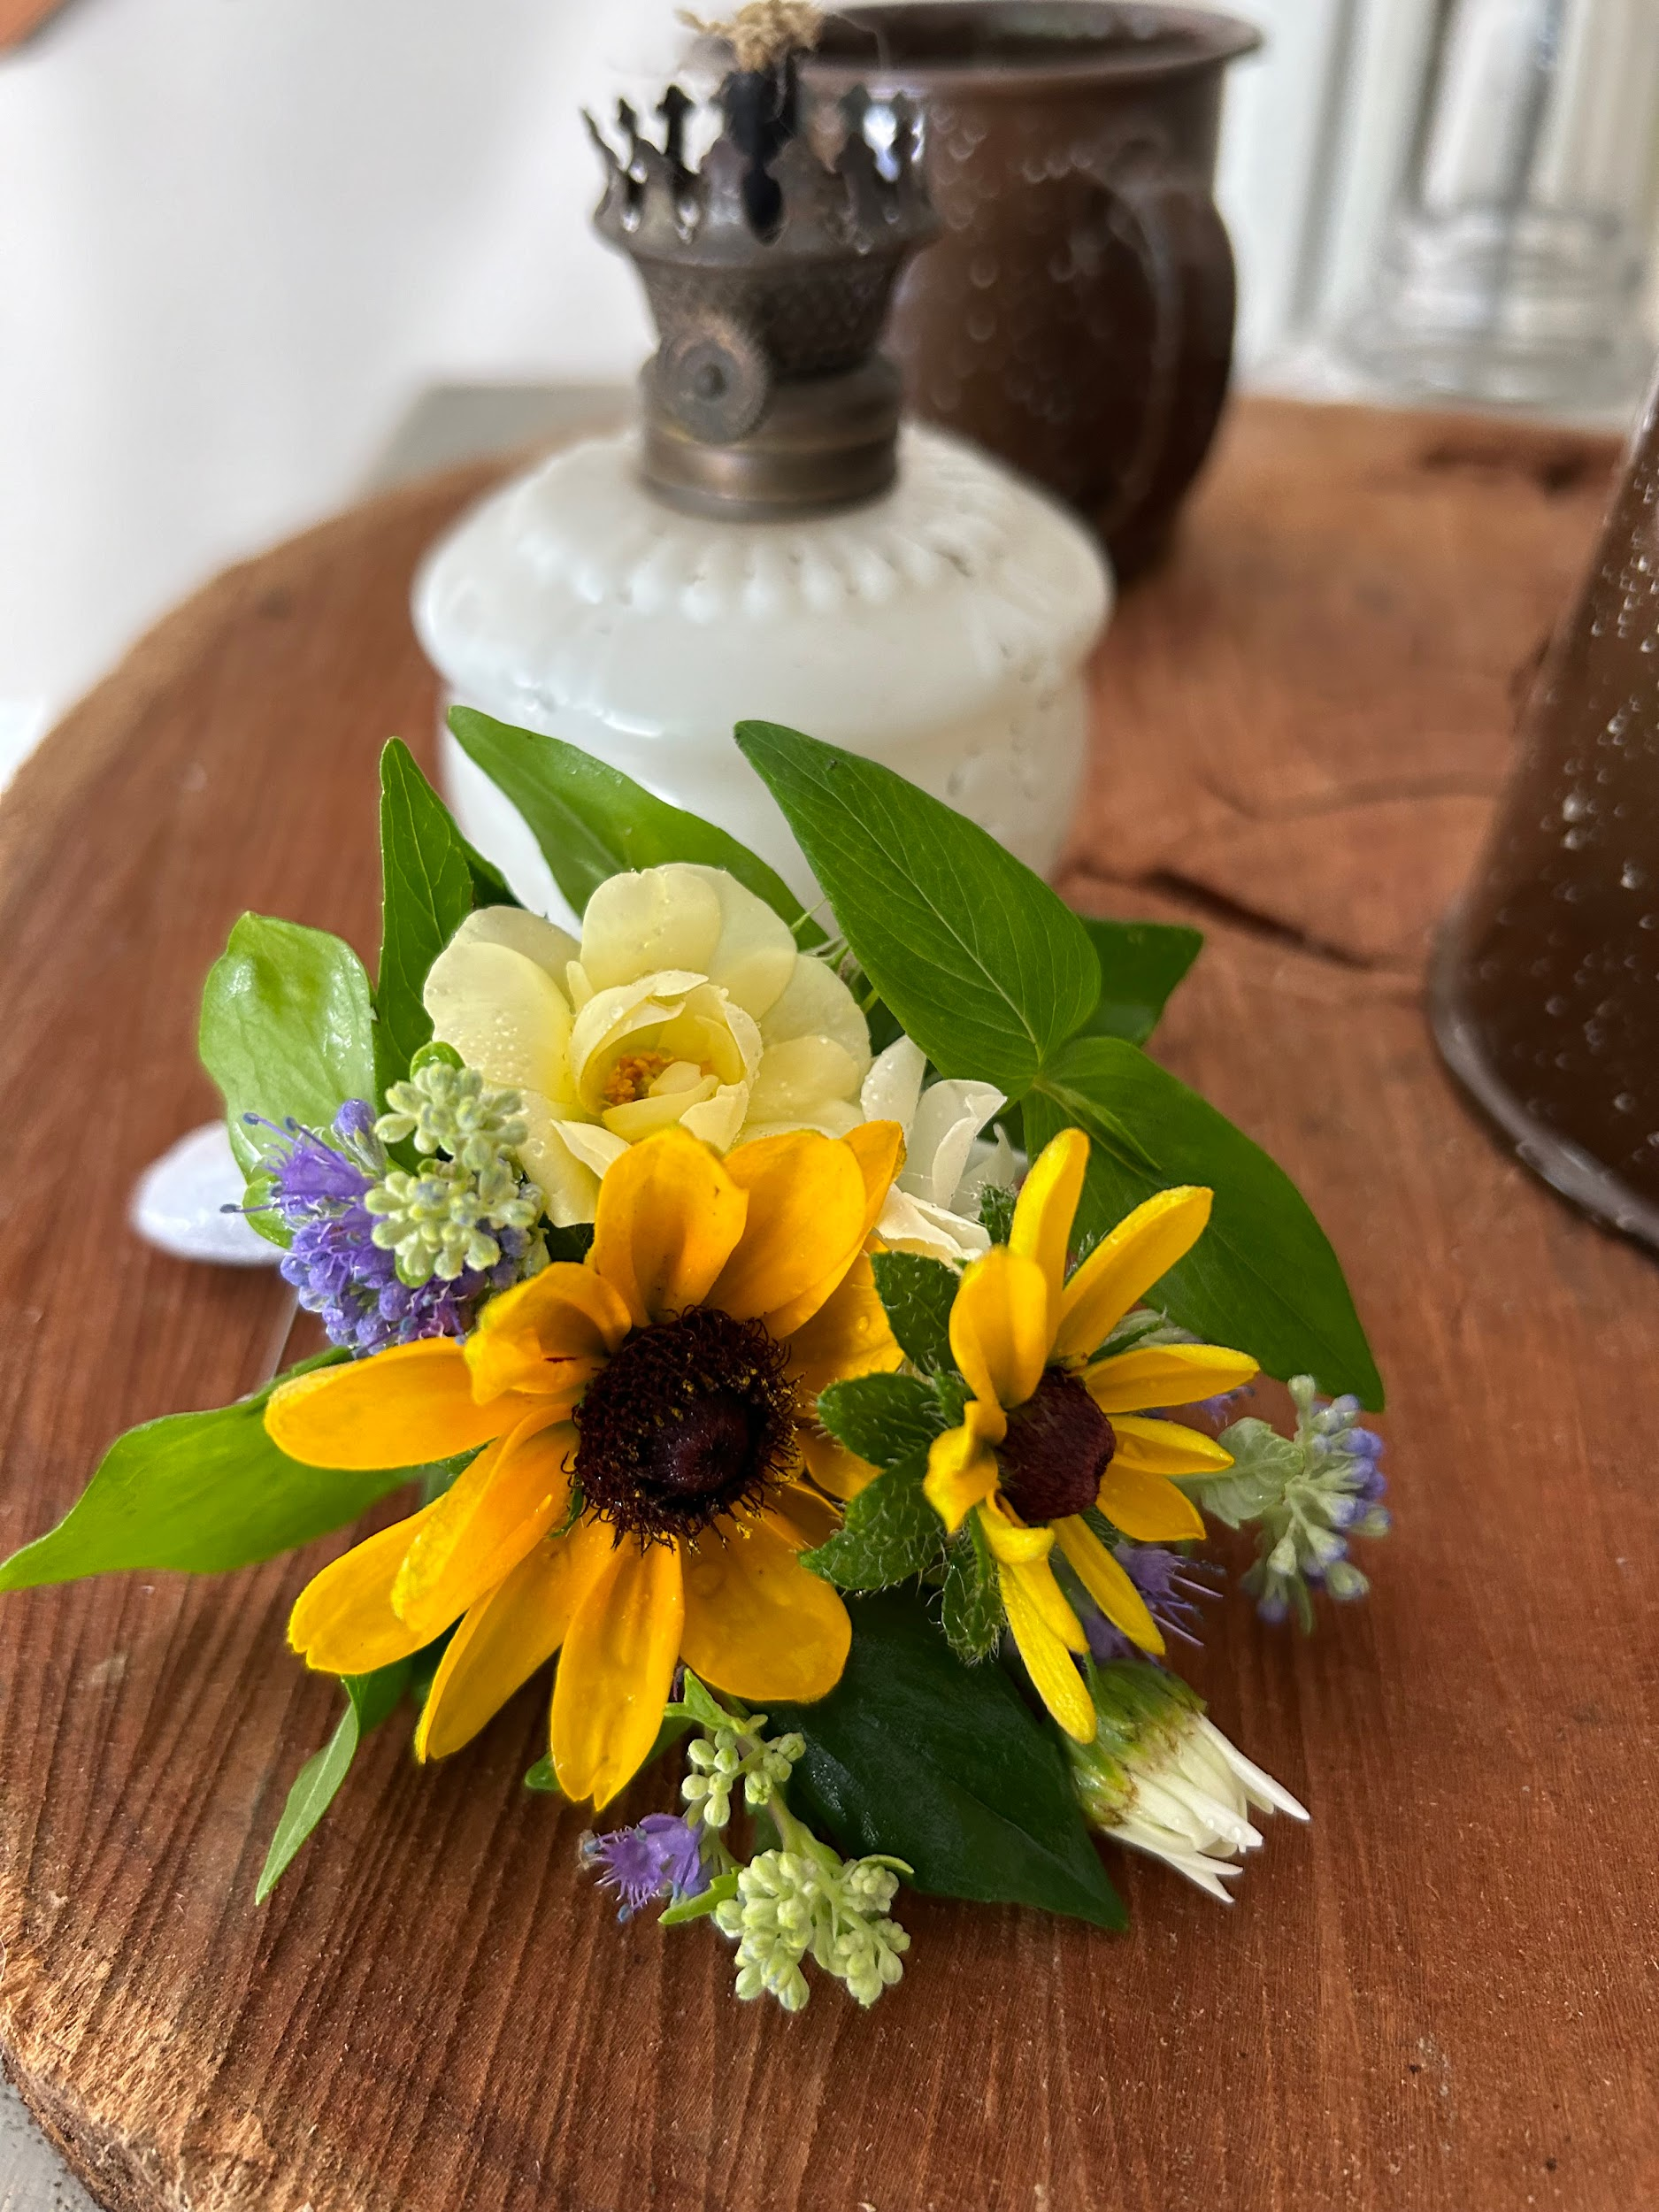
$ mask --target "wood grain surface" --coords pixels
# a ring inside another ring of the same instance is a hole
[[[1126,600],[1100,662],[1098,750],[1064,887],[1093,910],[1195,917],[1211,938],[1157,1048],[1286,1163],[1334,1234],[1388,1377],[1395,1535],[1367,1552],[1375,1593],[1303,1639],[1260,1628],[1236,1590],[1217,1609],[1196,1676],[1222,1725],[1312,1806],[1310,1831],[1276,1824],[1228,1912],[1145,1862],[1118,1863],[1134,1924],[1118,1939],[1031,1914],[904,1899],[914,1945],[905,1982],[867,2018],[828,1988],[795,2020],[732,2001],[727,1947],[704,1932],[618,1926],[574,1862],[582,1815],[522,1793],[541,1709],[529,1693],[461,1757],[426,1772],[383,1731],[273,1902],[256,1910],[253,1882],[288,1782],[334,1723],[334,1693],[284,1655],[285,1609],[330,1548],[227,1581],[122,1578],[0,1602],[0,2040],[22,2093],[104,2202],[136,2212],[1287,2212],[1631,2208],[1659,2201],[1653,1871],[1656,1272],[1637,1251],[1586,1226],[1501,1153],[1441,1073],[1423,1025],[1426,935],[1466,869],[1508,756],[1515,691],[1587,551],[1613,456],[1606,444],[1454,421],[1256,403],[1238,408],[1171,565]],[[199,980],[244,905],[329,926],[373,953],[375,756],[392,731],[428,752],[434,698],[403,613],[417,554],[487,474],[476,469],[387,497],[227,575],[171,618],[63,726],[0,807],[0,1053],[5,1106],[0,1538],[10,1549],[61,1514],[109,1437],[139,1417],[219,1402],[269,1371],[288,1324],[276,1281],[170,1263],[130,1237],[123,1208],[141,1165],[213,1105],[191,1050]]]

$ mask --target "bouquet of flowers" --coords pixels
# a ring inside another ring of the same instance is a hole
[[[826,896],[809,912],[752,851],[573,748],[457,708],[456,734],[526,816],[574,914],[580,940],[519,905],[394,741],[382,766],[383,941],[374,984],[348,945],[299,925],[245,915],[206,983],[200,1040],[248,1185],[244,1204],[328,1347],[225,1409],[157,1419],[117,1440],[65,1520],[0,1568],[12,1590],[123,1569],[229,1571],[396,1506],[300,1592],[289,1640],[347,1698],[338,1731],[295,1781],[258,1887],[266,1895],[341,1787],[363,1733],[410,1709],[418,1760],[458,1753],[531,1678],[551,1671],[549,1745],[526,1784],[603,1809],[639,1778],[663,1808],[580,1846],[626,1915],[658,1899],[664,1925],[705,1917],[735,1944],[737,1994],[805,2004],[808,1960],[866,2006],[901,1976],[900,1887],[1124,1923],[1094,1837],[1150,1851],[1222,1899],[1265,1813],[1302,1809],[1230,1743],[1167,1662],[1216,1576],[1194,1554],[1210,1517],[1259,1533],[1248,1583],[1267,1621],[1364,1592],[1349,1542],[1386,1530],[1378,1437],[1358,1422],[1381,1387],[1338,1263],[1304,1202],[1263,1153],[1141,1049],[1201,941],[1193,930],[1082,919],[983,831],[887,769],[773,725],[742,725],[736,741],[776,800]],[[1259,1368],[1290,1383],[1294,1434],[1240,1412]]]

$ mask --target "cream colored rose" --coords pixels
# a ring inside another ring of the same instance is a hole
[[[890,1189],[876,1232],[887,1248],[908,1251],[960,1265],[988,1250],[990,1240],[979,1217],[982,1194],[988,1185],[1011,1189],[1017,1179],[1014,1155],[1002,1130],[989,1141],[979,1133],[1006,1102],[1003,1094],[988,1083],[942,1079],[923,1089],[926,1061],[910,1037],[902,1037],[875,1060],[862,1087],[861,1107],[864,1119],[896,1121],[906,1133],[903,1168]]]
[[[520,909],[495,907],[472,913],[431,969],[424,996],[436,1034],[494,1084],[520,1092],[530,1133],[519,1150],[528,1174],[547,1192],[549,1217],[561,1225],[593,1218],[600,1177],[630,1144],[677,1122],[724,1153],[741,1140],[804,1126],[837,1137],[866,1118],[857,1097],[872,1062],[865,1020],[848,988],[823,962],[801,954],[786,923],[726,872],[678,863],[609,879],[589,899],[580,946],[563,930]]]

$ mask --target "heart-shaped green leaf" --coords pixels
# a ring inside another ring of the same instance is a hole
[[[531,830],[562,893],[579,916],[599,884],[616,873],[680,862],[718,867],[733,876],[787,922],[803,947],[824,942],[824,934],[775,872],[741,842],[714,825],[663,801],[622,772],[564,741],[498,721],[471,708],[451,708],[449,726],[465,750],[518,810]]]
[[[988,1080],[1018,1099],[1061,1044],[1087,1021],[1102,996],[1099,966],[1084,926],[1048,887],[980,827],[885,766],[775,725],[749,721],[738,726],[738,743],[775,796],[834,910],[838,926],[881,998],[942,1074]]]
[[[1176,1322],[1208,1340],[1248,1352],[1273,1377],[1310,1372],[1326,1393],[1354,1392],[1367,1407],[1381,1407],[1383,1386],[1340,1263],[1308,1205],[1280,1167],[1215,1109],[1125,1041],[1094,1037],[1075,1039],[1057,1057],[1024,1107],[1032,1156],[1064,1125],[1076,1125],[1092,1139],[1089,1170],[1076,1226],[1081,1234],[1102,1233],[1158,1190],[1187,1184],[1210,1187],[1215,1194],[1211,1221],[1193,1251],[1166,1275],[1151,1296]]]

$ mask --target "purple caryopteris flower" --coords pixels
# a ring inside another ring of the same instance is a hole
[[[1218,1594],[1210,1577],[1218,1580],[1221,1569],[1161,1546],[1124,1542],[1116,1546],[1115,1555],[1142,1597],[1157,1626],[1169,1637],[1195,1646],[1201,1641],[1193,1630],[1200,1619],[1197,1601],[1211,1599]],[[1102,1664],[1125,1658],[1142,1659],[1146,1655],[1098,1609],[1091,1605],[1082,1622],[1093,1656]]]
[[[489,1271],[469,1270],[449,1281],[434,1277],[416,1289],[398,1279],[395,1255],[373,1243],[374,1220],[362,1202],[386,1170],[386,1150],[374,1134],[374,1110],[365,1102],[353,1100],[342,1106],[332,1125],[332,1141],[291,1120],[283,1129],[250,1114],[244,1119],[271,1132],[261,1162],[272,1182],[268,1204],[291,1233],[291,1245],[280,1263],[280,1273],[297,1292],[300,1307],[319,1316],[330,1341],[364,1357],[396,1344],[442,1335],[462,1338],[472,1325],[477,1302],[484,1294],[514,1283],[527,1240],[523,1232],[500,1232],[502,1260]]]
[[[580,1842],[581,1864],[597,1871],[601,1884],[614,1890],[619,1900],[618,1920],[626,1921],[652,1900],[665,1896],[672,1903],[699,1895],[709,1887],[710,1876],[702,1856],[698,1831],[681,1816],[658,1813],[646,1816],[637,1825],[597,1835],[587,1834]]]

